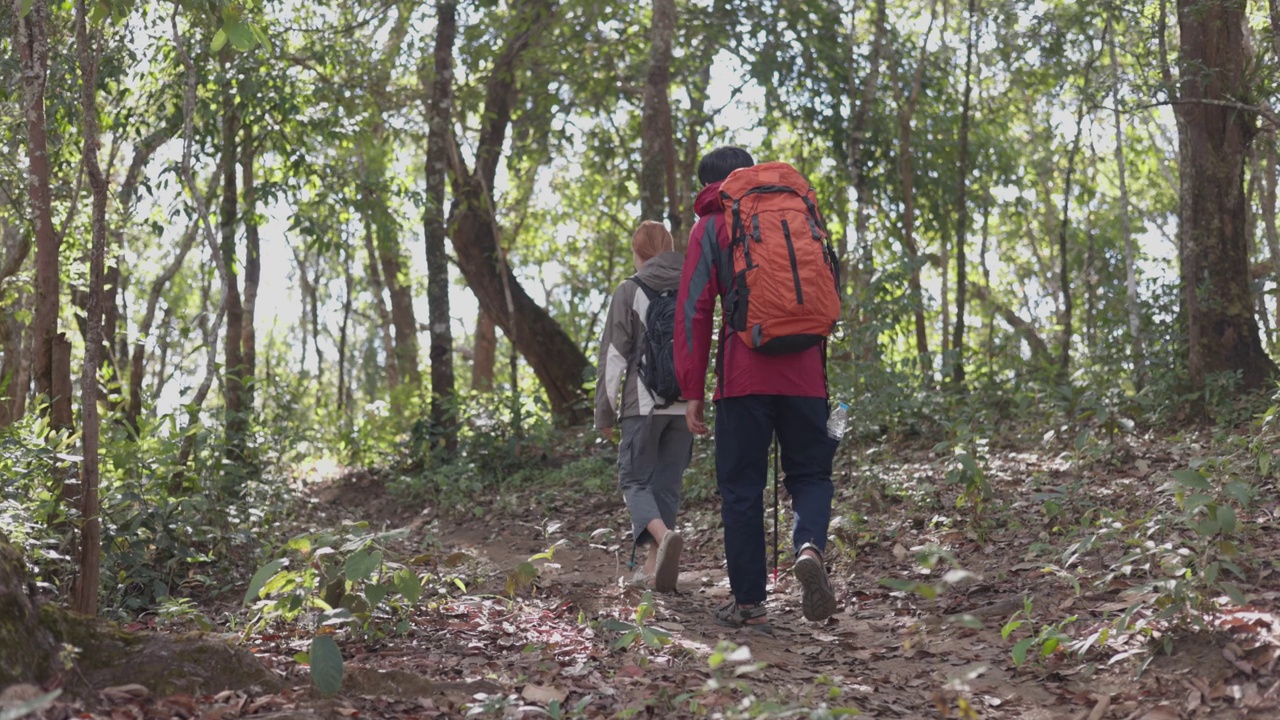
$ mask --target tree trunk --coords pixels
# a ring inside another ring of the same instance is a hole
[[[413,290],[401,251],[399,239],[391,228],[380,222],[375,225],[375,242],[384,281],[387,286],[392,322],[395,332],[395,358],[399,377],[415,394],[421,389],[421,376],[418,364],[419,352],[417,337],[418,326],[413,306]]]
[[[957,214],[955,250],[956,274],[956,305],[953,341],[952,380],[956,386],[961,386],[965,380],[964,352],[967,275],[966,241],[969,228],[969,214],[967,198],[969,167],[969,135],[971,116],[972,79],[975,49],[979,39],[977,9],[977,0],[968,0],[969,32],[966,54],[965,76],[959,137],[958,183],[956,199]]]
[[[1083,123],[1087,108],[1087,93],[1092,67],[1097,56],[1091,56],[1085,66],[1080,87],[1080,97],[1077,110],[1074,136],[1068,155],[1063,190],[1061,221],[1059,225],[1059,280],[1062,303],[1061,308],[1061,332],[1057,379],[1059,383],[1066,383],[1070,376],[1071,345],[1073,336],[1073,296],[1071,292],[1069,242],[1070,221],[1069,217],[1073,178],[1083,131]]]
[[[219,214],[221,265],[218,270],[227,274],[223,280],[225,296],[225,320],[223,388],[225,420],[225,457],[233,463],[243,463],[246,454],[248,429],[245,396],[243,345],[243,309],[238,280],[236,276],[237,258],[236,228],[238,212],[237,172],[239,163],[238,138],[240,127],[229,50],[224,50],[222,65],[224,76],[222,91],[221,150],[222,191]]]
[[[54,227],[52,218],[51,171],[48,157],[45,100],[49,50],[47,32],[49,13],[46,0],[32,0],[24,17],[21,11],[26,2],[14,0],[12,10],[15,22],[15,41],[21,68],[27,139],[27,181],[29,212],[36,249],[35,307],[33,321],[33,359],[32,374],[37,394],[54,399],[54,384],[70,386],[69,378],[54,378],[53,349],[56,341],[60,299],[59,254],[60,241]]]
[[[323,372],[324,368],[323,355],[320,343],[321,332],[319,317],[319,302],[317,286],[320,280],[320,269],[318,263],[314,282],[308,273],[308,253],[298,250],[297,246],[291,244],[290,248],[293,254],[298,272],[298,277],[303,297],[303,318],[300,324],[303,332],[300,373],[306,373],[306,351],[309,338],[316,353],[317,361],[316,384],[323,384]],[[390,368],[388,374],[394,373],[394,355],[391,349],[389,324],[384,326],[387,345],[386,365]],[[310,339],[306,329],[309,319],[311,327]],[[372,244],[368,249],[372,257]],[[380,295],[376,298],[381,301]]]
[[[988,306],[992,313],[1001,317],[1027,344],[1031,354],[1031,364],[1035,366],[1047,366],[1050,360],[1050,351],[1046,342],[1040,337],[1033,324],[1021,318],[1011,309],[1001,304],[991,297],[989,288],[985,285],[981,286],[973,285],[971,289],[975,298],[980,302]]]
[[[1113,88],[1113,115],[1116,138],[1115,157],[1119,195],[1121,232],[1124,246],[1126,281],[1126,307],[1130,335],[1131,359],[1133,364],[1136,387],[1140,389],[1146,384],[1145,352],[1141,326],[1141,314],[1137,294],[1137,264],[1129,210],[1126,158],[1124,150],[1125,136],[1120,107],[1120,69],[1117,58],[1115,35],[1113,31],[1108,33],[1110,40],[1108,45],[1109,57],[1113,75],[1117,79]]]
[[[143,401],[142,387],[145,376],[146,343],[150,338],[159,301],[165,288],[181,268],[196,239],[198,232],[198,225],[193,223],[184,234],[174,257],[157,278],[152,283],[144,312],[130,356],[128,403],[126,411],[126,422],[136,435],[140,428],[139,422]]]
[[[914,212],[913,173],[911,151],[912,122],[921,89],[928,44],[936,18],[937,0],[930,0],[930,20],[920,46],[920,50],[908,100],[899,113],[900,170],[903,198],[903,244],[910,267],[908,285],[912,303],[915,325],[916,350],[926,382],[929,382],[932,373],[930,360],[918,248],[914,235]]]
[[[429,133],[425,164],[425,194],[424,233],[427,259],[430,338],[431,394],[431,433],[442,440],[446,452],[451,455],[457,450],[455,379],[449,293],[449,267],[445,247],[446,232],[445,197],[448,168],[448,147],[451,135],[452,115],[453,51],[456,28],[456,1],[442,0],[437,3],[437,21],[434,54],[434,72],[428,121]]]
[[[385,358],[384,366],[389,390],[393,391],[398,387],[400,375],[397,367],[395,347],[392,331],[393,325],[390,312],[387,308],[377,252],[374,246],[372,229],[367,224],[363,231],[364,246],[368,257],[367,276],[373,297],[374,305],[379,317],[379,330]]]
[[[864,236],[866,228],[869,203],[867,182],[863,157],[871,111],[875,102],[882,55],[887,29],[887,0],[876,0],[875,29],[867,76],[862,83],[861,92],[850,118],[847,164],[851,186],[857,191],[854,225],[858,242],[864,247],[862,252],[850,254],[849,232],[845,232],[840,239],[839,255],[845,266],[844,279],[853,281],[853,297],[861,297],[870,280],[870,272],[861,263],[870,254],[869,243]],[[848,83],[851,95],[857,84],[853,76],[854,64],[850,62]],[[849,34],[851,48],[854,43],[856,28],[851,22]],[[862,318],[858,320],[859,327],[866,323]],[[848,303],[852,310],[856,303]]]
[[[1263,186],[1264,197],[1262,205],[1265,233],[1272,269],[1275,274],[1275,282],[1280,286],[1280,235],[1277,231],[1276,212],[1277,190],[1277,157],[1276,134],[1273,130],[1267,133],[1266,152],[1266,165]],[[1280,293],[1276,298],[1276,314],[1275,327],[1280,330]]]
[[[344,264],[344,291],[343,312],[338,347],[338,407],[345,417],[351,407],[350,387],[347,381],[347,363],[350,321],[353,310],[354,278],[351,265],[352,261],[350,249],[345,248],[341,251]]]
[[[1188,324],[1190,382],[1194,390],[1202,393],[1210,376],[1224,372],[1238,372],[1243,390],[1265,387],[1276,372],[1276,365],[1262,348],[1249,285],[1248,239],[1244,234],[1245,217],[1244,172],[1247,150],[1256,130],[1252,113],[1213,102],[1231,102],[1250,96],[1245,43],[1245,3],[1241,0],[1177,0],[1181,48],[1180,97],[1174,109],[1179,119],[1180,160],[1179,247],[1184,306]]]
[[[575,424],[591,417],[582,384],[590,364],[582,350],[547,312],[529,297],[507,265],[498,235],[498,226],[493,199],[493,182],[502,153],[517,89],[516,72],[531,37],[552,16],[553,6],[545,0],[527,0],[516,5],[516,12],[527,20],[525,29],[510,36],[486,80],[483,119],[475,155],[475,170],[468,170],[455,143],[449,149],[455,184],[452,218],[454,245],[458,258],[458,264],[480,304],[529,363],[545,390],[554,416],[560,424]]]
[[[679,224],[678,207],[668,206],[668,200],[676,201],[674,141],[669,93],[673,42],[676,18],[675,0],[652,0],[649,62],[642,104],[641,133],[641,175],[640,179],[641,213],[640,220],[669,220],[673,228]]]
[[[70,431],[74,426],[72,399],[74,392],[71,380],[71,344],[64,333],[59,333],[54,337],[51,352],[51,373],[53,384],[51,388],[52,398],[50,408],[51,413],[50,418],[52,427]]]
[[[246,128],[243,150],[241,154],[244,208],[244,223],[246,235],[246,253],[244,267],[244,279],[241,342],[242,364],[243,370],[239,379],[243,383],[244,403],[247,424],[254,411],[256,368],[256,335],[255,326],[256,304],[261,276],[261,245],[256,190],[255,163],[257,150],[251,128]]]
[[[481,309],[476,316],[472,377],[472,389],[481,392],[489,392],[493,391],[496,361],[497,340],[495,323],[490,315]]]
[[[87,23],[86,0],[75,0],[75,33],[81,84],[83,159],[92,193],[92,224],[88,296],[86,307],[86,348],[81,380],[83,456],[80,471],[81,486],[80,509],[79,570],[73,610],[86,615],[96,615],[98,609],[101,546],[98,513],[100,421],[98,372],[102,362],[103,338],[102,326],[106,245],[106,211],[108,196],[108,180],[103,174],[98,155],[99,131],[96,100],[97,60],[93,55]]]
[[[19,319],[21,314],[8,311],[0,321],[0,352],[4,353],[0,361],[0,428],[6,427],[21,417],[25,408],[25,398],[27,391],[24,367],[30,363],[25,362],[24,344],[25,326]],[[29,234],[0,219],[0,240],[2,240],[3,256],[0,260],[0,291],[6,280],[19,272],[29,254],[31,246]],[[20,307],[29,304],[29,297],[21,296],[16,304]]]

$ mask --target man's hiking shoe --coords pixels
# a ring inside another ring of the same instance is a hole
[[[636,569],[631,579],[630,584],[634,586],[645,587],[652,588],[654,581],[654,574],[650,573],[646,573],[642,570]]]
[[[811,621],[822,621],[833,615],[836,610],[836,602],[822,561],[818,558],[809,555],[801,554],[794,565],[794,572],[802,587],[802,610],[804,618]]]
[[[654,578],[654,587],[657,591],[666,593],[675,592],[679,573],[679,561],[683,543],[682,538],[677,532],[669,531],[664,537],[657,550],[656,568]]]
[[[737,628],[746,628],[764,634],[773,634],[773,629],[767,617],[767,611],[763,605],[749,608],[739,606],[735,599],[730,601],[716,610],[715,619],[718,624],[728,627]]]

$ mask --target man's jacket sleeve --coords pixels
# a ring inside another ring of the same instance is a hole
[[[616,425],[621,406],[620,397],[620,385],[624,381],[634,342],[630,313],[632,303],[627,301],[633,297],[635,288],[631,287],[632,283],[624,282],[616,290],[611,300],[600,345],[600,354],[597,366],[597,378],[595,394],[595,428],[600,429]]]
[[[682,397],[687,400],[704,400],[706,377],[711,343],[716,299],[720,293],[714,262],[719,246],[716,236],[716,223],[713,215],[695,224],[690,237],[677,298],[674,340],[675,363]]]

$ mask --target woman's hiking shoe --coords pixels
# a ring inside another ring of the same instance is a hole
[[[802,587],[802,610],[804,618],[811,621],[822,621],[833,615],[836,610],[836,601],[821,559],[810,555],[803,554],[804,547],[801,547],[802,553],[794,564],[793,570]]]
[[[715,615],[716,622],[721,625],[734,628],[745,628],[765,634],[773,634],[773,629],[768,619],[766,608],[762,605],[748,608],[740,606],[735,600],[731,600],[716,610]]]
[[[654,576],[654,590],[666,593],[675,592],[679,573],[679,561],[683,543],[681,535],[674,531],[668,531],[664,537],[657,550],[656,568]]]

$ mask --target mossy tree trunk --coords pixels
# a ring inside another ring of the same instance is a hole
[[[4,535],[0,534],[0,687],[19,682],[40,682],[47,678],[54,649],[53,637],[39,623],[39,611],[29,592],[24,562],[20,552],[12,546]]]

